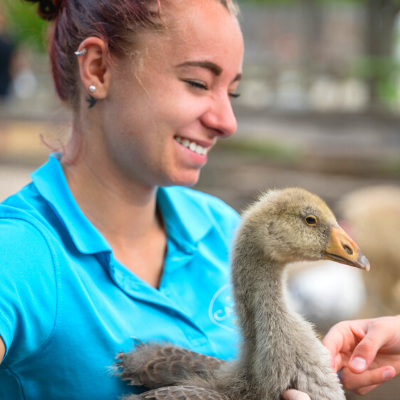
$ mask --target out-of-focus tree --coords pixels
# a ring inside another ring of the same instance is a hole
[[[5,0],[5,8],[9,22],[9,26],[10,32],[14,39],[18,44],[22,43],[30,47],[40,51],[44,51],[46,40],[46,35],[47,23],[38,17],[36,12],[37,4],[30,4],[21,0]]]
[[[296,4],[302,7],[304,15],[304,24],[306,44],[304,49],[303,62],[305,69],[309,69],[310,63],[313,58],[313,44],[318,36],[322,21],[321,14],[321,6],[328,3],[355,3],[362,7],[364,14],[364,42],[365,56],[357,64],[355,70],[358,75],[365,80],[368,85],[370,98],[369,111],[380,111],[387,108],[390,99],[396,97],[396,81],[400,67],[397,60],[393,57],[395,41],[395,31],[396,23],[400,10],[400,0],[242,0],[242,3],[275,4]]]
[[[400,8],[400,0],[366,0],[366,11],[365,42],[366,54],[369,58],[368,64],[371,72],[367,78],[369,84],[370,96],[370,105],[373,110],[379,110],[382,106],[382,95],[386,90],[390,89],[390,82],[388,87],[388,82],[398,67],[392,60],[395,38],[395,26]]]
[[[318,38],[323,23],[322,8],[323,4],[345,2],[358,4],[364,9],[365,25],[364,43],[365,57],[357,64],[357,72],[368,84],[370,95],[370,109],[376,111],[386,108],[387,104],[387,98],[394,97],[391,91],[396,90],[393,82],[399,67],[393,56],[396,20],[400,11],[400,0],[238,0],[242,3],[275,4],[297,4],[301,6],[304,22],[304,47],[302,51],[302,68],[306,79],[313,66],[314,52],[316,48],[314,44]],[[44,50],[47,23],[36,16],[36,6],[20,0],[6,0],[6,7],[8,12],[12,34],[17,42],[22,42],[40,50]]]

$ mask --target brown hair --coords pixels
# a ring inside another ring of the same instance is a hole
[[[90,37],[98,37],[105,41],[111,56],[120,57],[129,54],[136,33],[158,28],[162,25],[159,17],[160,5],[160,0],[29,0],[25,1],[38,2],[38,13],[43,19],[54,22],[49,35],[49,53],[56,90],[60,99],[74,108],[78,104],[79,92],[77,81],[77,71],[78,67],[77,58],[74,53],[85,38]],[[238,9],[232,0],[217,0],[234,15],[237,15]],[[153,12],[156,5],[157,11]]]

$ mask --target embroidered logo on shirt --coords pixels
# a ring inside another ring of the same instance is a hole
[[[233,297],[231,293],[232,289],[231,284],[226,284],[219,289],[214,295],[210,303],[209,310],[209,316],[212,322],[216,325],[230,331],[236,331],[236,320],[234,312],[234,306]]]

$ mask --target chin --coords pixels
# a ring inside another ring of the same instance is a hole
[[[191,187],[195,185],[198,181],[200,176],[200,170],[196,170],[194,171],[190,171],[183,173],[174,175],[173,177],[170,177],[169,182],[170,183],[165,186],[178,186]]]

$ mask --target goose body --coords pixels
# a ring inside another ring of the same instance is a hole
[[[312,326],[289,307],[286,298],[286,264],[297,261],[329,259],[368,270],[369,264],[356,245],[339,226],[329,207],[317,196],[299,188],[268,191],[243,214],[242,222],[237,232],[232,258],[232,280],[236,312],[242,336],[241,348],[237,360],[226,362],[170,345],[150,344],[139,343],[132,352],[118,354],[118,366],[122,370],[121,378],[129,381],[133,385],[143,385],[152,390],[139,395],[130,395],[127,400],[155,399],[176,400],[192,399],[217,400],[279,400],[286,389],[294,388],[309,394],[311,400],[346,400],[337,376],[332,369],[329,354],[315,334]]]

